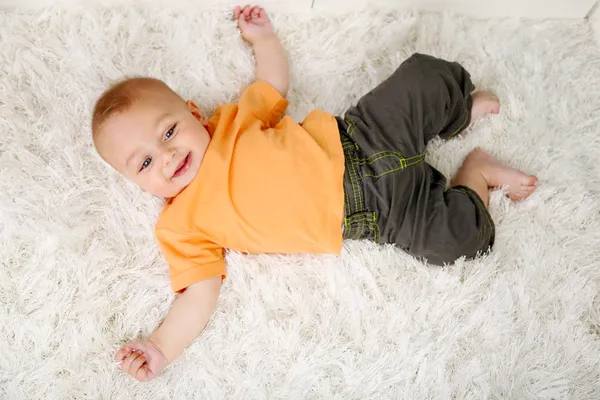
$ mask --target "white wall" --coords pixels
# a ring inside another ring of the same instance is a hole
[[[238,5],[255,4],[264,6],[270,9],[281,8],[298,10],[296,9],[311,9],[314,0],[0,0],[0,8],[6,9],[21,8],[33,8],[50,6],[55,5],[67,5],[75,7],[84,7],[90,5],[101,5],[105,6],[126,5],[162,5],[170,7],[183,7],[190,5],[195,7],[202,6],[210,7],[226,5]]]
[[[237,0],[0,0],[0,8],[32,8],[57,4],[67,4],[73,6],[84,6],[90,4],[114,5],[123,4],[163,4],[171,6],[184,6],[188,4],[212,6],[216,4],[237,4],[241,5],[255,3],[266,6],[270,9],[308,9],[313,8],[323,10],[345,10],[356,7],[362,7],[366,5],[417,9],[435,11],[450,11],[484,18],[491,17],[563,18],[583,18],[589,13],[596,0],[259,0],[253,1]]]
[[[590,21],[595,32],[595,36],[598,44],[600,47],[600,2],[598,2],[595,7],[590,14]]]
[[[432,11],[449,11],[483,18],[496,17],[556,18],[584,18],[592,8],[596,0],[315,0],[315,8],[329,8],[343,5],[347,7],[358,5],[382,5],[401,6]]]

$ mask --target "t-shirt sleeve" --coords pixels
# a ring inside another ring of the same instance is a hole
[[[213,243],[201,240],[194,236],[179,233],[164,229],[157,229],[155,231],[159,245],[169,266],[171,284],[174,291],[178,292],[197,282],[217,276],[221,276],[224,280],[226,276],[225,262],[223,252],[223,248]]]
[[[279,92],[266,81],[258,80],[251,84],[242,94],[238,103],[239,111],[243,113],[251,113],[268,127],[273,127],[281,120],[289,103],[286,99],[283,98]]]

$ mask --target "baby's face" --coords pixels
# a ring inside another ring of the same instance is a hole
[[[107,162],[126,177],[144,190],[154,195],[167,198],[176,196],[192,181],[198,172],[210,139],[209,134],[205,128],[206,120],[193,103],[184,101],[174,94],[161,91],[147,95],[137,101],[127,110],[109,117],[102,126],[96,141],[97,149]]]

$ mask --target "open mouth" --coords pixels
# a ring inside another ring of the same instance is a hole
[[[190,166],[190,158],[191,160],[190,154],[192,153],[188,153],[184,159],[180,162],[172,177],[173,178],[175,178],[182,175],[189,170]]]

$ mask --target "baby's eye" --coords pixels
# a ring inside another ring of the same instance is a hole
[[[173,125],[165,134],[165,139],[170,139],[174,134],[174,132],[176,125]]]
[[[150,166],[152,160],[151,157],[149,157],[145,159],[140,169],[140,171],[141,171]]]

